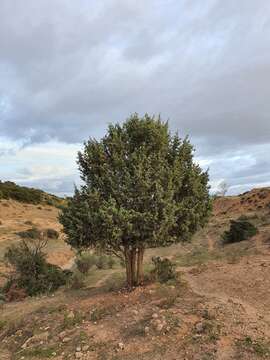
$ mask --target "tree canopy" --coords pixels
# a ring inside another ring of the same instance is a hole
[[[126,265],[128,286],[132,286],[141,282],[143,274],[142,267],[144,250],[148,248],[167,246],[176,243],[190,240],[193,234],[206,223],[211,210],[211,201],[209,196],[208,173],[202,170],[193,158],[193,147],[187,138],[181,139],[177,134],[171,135],[168,128],[168,123],[157,118],[146,115],[141,118],[135,113],[122,124],[109,125],[107,133],[101,140],[89,139],[84,145],[83,151],[78,153],[78,163],[83,185],[77,189],[60,216],[60,220],[67,235],[67,242],[72,246],[79,249],[98,247],[103,250],[124,258]]]

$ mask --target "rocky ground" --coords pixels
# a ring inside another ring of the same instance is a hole
[[[168,284],[152,284],[136,289],[132,293],[108,290],[104,283],[100,282],[99,286],[77,291],[65,290],[60,291],[53,296],[31,299],[27,299],[22,302],[6,304],[1,317],[1,359],[41,359],[45,358],[66,359],[196,359],[270,359],[269,260],[269,254],[257,257],[255,265],[250,269],[249,260],[243,258],[236,264],[213,263],[180,269],[178,281]],[[259,282],[260,291],[257,298],[253,285],[246,287],[242,277],[249,273],[249,279]],[[230,280],[234,274],[238,274],[234,284]]]

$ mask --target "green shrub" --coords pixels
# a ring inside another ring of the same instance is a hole
[[[50,228],[49,228],[44,231],[44,235],[49,239],[58,239],[59,237],[59,232],[54,229]]]
[[[154,276],[155,280],[157,280],[162,283],[176,278],[175,266],[176,265],[169,260],[170,259],[165,258],[163,259],[159,257],[154,257],[153,256],[152,261],[154,265],[154,270],[153,268],[152,273]]]
[[[112,275],[108,278],[105,281],[103,287],[107,292],[118,291],[122,289],[120,288],[124,288],[126,282],[125,281],[125,274],[123,273],[112,273]]]
[[[64,272],[58,266],[47,263],[43,249],[47,243],[41,240],[37,242],[32,242],[24,240],[18,245],[14,245],[8,248],[4,256],[5,260],[13,269],[12,278],[11,276],[5,285],[4,290],[7,294],[11,288],[15,289],[24,289],[27,295],[31,296],[42,293],[51,292],[55,290],[66,283],[69,276]]]
[[[231,220],[230,223],[230,228],[229,230],[224,232],[222,236],[223,244],[227,244],[239,242],[245,240],[246,240],[257,234],[258,231],[256,227],[244,217],[241,217],[237,220]]]
[[[54,201],[53,200],[49,198],[49,199],[46,200],[46,204],[50,206],[54,206]]]
[[[33,226],[33,227],[24,231],[17,232],[17,235],[24,239],[40,239],[43,237],[50,239],[58,239],[59,237],[59,232],[51,228],[45,229],[47,230],[42,231]],[[26,225],[26,223],[30,225],[31,222],[25,222]]]
[[[97,258],[95,255],[87,253],[84,253],[82,254],[76,258],[75,263],[77,267],[78,270],[83,274],[87,274],[92,267],[97,264]]]
[[[24,231],[17,232],[17,235],[24,239],[39,239],[41,235],[41,232],[35,227],[33,227]]]
[[[70,278],[68,283],[70,288],[73,289],[79,289],[85,287],[85,275],[80,272],[74,272]]]
[[[101,255],[97,255],[96,266],[99,269],[112,269],[116,262],[115,258],[112,256],[111,256],[104,254],[99,254]]]
[[[108,256],[104,255],[99,255],[97,259],[96,266],[98,269],[107,269],[109,268],[108,261]]]

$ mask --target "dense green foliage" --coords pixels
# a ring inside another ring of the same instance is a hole
[[[0,199],[10,199],[15,200],[21,202],[35,204],[45,204],[55,206],[59,206],[63,203],[63,199],[58,198],[57,196],[50,194],[38,189],[30,188],[18,185],[13,182],[8,181],[4,182],[0,181]]]
[[[256,227],[250,222],[246,219],[244,218],[240,218],[237,220],[231,220],[230,223],[230,228],[229,230],[224,232],[222,236],[223,243],[226,244],[239,242],[245,240],[246,240],[257,234],[258,231]]]
[[[177,134],[173,136],[169,133],[168,124],[147,115],[140,119],[135,113],[122,125],[110,125],[107,134],[99,141],[92,139],[85,143],[84,151],[79,153],[78,160],[79,167],[84,184],[80,189],[76,189],[73,198],[69,199],[67,207],[63,209],[60,220],[68,237],[67,242],[72,246],[80,249],[96,247],[106,252],[114,254],[125,259],[129,286],[141,282],[142,274],[142,265],[144,250],[153,247],[167,246],[183,241],[188,241],[197,230],[206,223],[211,207],[211,202],[208,190],[208,173],[202,171],[198,164],[193,161],[193,148],[188,139],[181,140]]]
[[[152,272],[156,280],[157,280],[162,283],[176,278],[175,265],[169,259],[165,258],[163,259],[159,257],[154,257],[153,256],[152,261],[154,265],[154,268]]]
[[[55,290],[60,286],[66,283],[68,275],[57,266],[47,263],[43,249],[46,243],[41,241],[27,242],[24,240],[18,245],[14,245],[8,248],[5,254],[5,261],[12,267],[13,271],[10,278],[7,282],[4,288],[6,294],[15,285],[16,288],[25,290],[26,294],[30,296],[46,292],[50,292]]]

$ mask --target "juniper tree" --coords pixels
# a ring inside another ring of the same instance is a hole
[[[60,220],[67,235],[67,242],[76,249],[98,248],[108,253],[113,254],[123,259],[125,263],[128,286],[133,286],[141,283],[143,279],[143,257],[146,249],[151,248],[168,246],[172,244],[190,240],[193,234],[206,223],[211,207],[211,201],[209,196],[208,173],[203,171],[193,159],[193,147],[187,138],[181,140],[177,134],[171,135],[168,128],[168,123],[162,122],[160,118],[151,117],[147,115],[141,118],[135,113],[122,124],[109,125],[107,133],[101,140],[91,139],[85,143],[83,151],[78,153],[78,163],[83,184],[79,189],[75,189],[75,193],[61,213]]]

